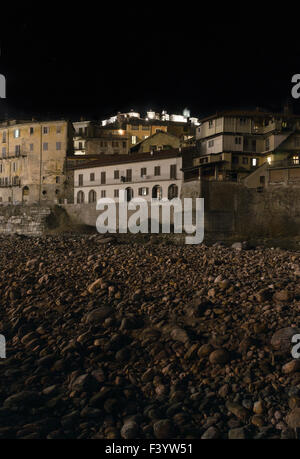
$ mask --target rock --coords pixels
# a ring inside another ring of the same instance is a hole
[[[287,363],[282,366],[282,372],[285,374],[290,374],[300,370],[300,360],[291,360],[291,361]]]
[[[219,430],[215,427],[212,426],[208,428],[201,437],[201,439],[216,439],[220,438],[220,434]]]
[[[102,322],[113,314],[113,309],[109,306],[102,306],[88,313],[84,316],[84,322],[88,324],[95,325]]]
[[[184,329],[177,327],[176,327],[172,329],[170,335],[172,340],[173,339],[174,341],[178,341],[184,343],[185,343],[189,341],[189,338],[187,333]]]
[[[243,250],[243,244],[240,242],[235,242],[237,243],[233,243],[231,247],[233,249],[239,251]]]
[[[213,347],[209,344],[203,344],[199,349],[197,353],[198,357],[200,358],[204,358],[210,355],[213,351]]]
[[[291,350],[293,345],[291,341],[292,337],[297,334],[300,334],[300,329],[295,327],[288,327],[280,329],[274,333],[271,339],[271,344],[274,349],[279,351],[286,352],[291,352]]]
[[[247,417],[249,413],[248,412],[244,407],[234,402],[227,401],[226,403],[226,407],[230,413],[234,414],[238,419],[243,420]]]
[[[287,421],[288,427],[292,428],[293,429],[300,428],[300,408],[296,407],[298,408],[294,408],[287,416]]]
[[[125,439],[135,439],[137,438],[139,429],[137,423],[133,421],[128,421],[128,422],[124,424],[121,430],[121,437]]]
[[[173,432],[173,426],[170,420],[168,419],[163,419],[154,423],[153,428],[155,438],[160,439],[165,439],[172,438]]]
[[[224,349],[218,349],[214,351],[209,355],[209,359],[210,363],[215,364],[224,364],[228,362],[230,358],[229,352]]]
[[[291,301],[292,297],[292,293],[286,290],[282,290],[280,291],[275,292],[273,296],[273,300],[277,302],[286,302]]]
[[[242,428],[234,428],[229,430],[228,435],[228,439],[246,439],[246,433],[245,428],[241,427]]]
[[[258,415],[259,415],[263,414],[264,410],[264,407],[262,401],[258,400],[260,401],[255,402],[253,406],[253,411]]]

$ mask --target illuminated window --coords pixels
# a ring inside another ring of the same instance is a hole
[[[270,165],[272,160],[272,159],[270,155],[268,158],[267,156],[267,160]]]
[[[252,166],[257,166],[257,158],[252,158]]]
[[[137,143],[137,137],[136,136],[132,136],[132,138],[131,142],[133,145]]]
[[[293,164],[295,165],[299,165],[300,161],[299,163],[299,156],[295,155],[294,157],[293,155]]]
[[[19,129],[15,129],[14,134],[14,138],[19,138],[20,136],[20,130]]]

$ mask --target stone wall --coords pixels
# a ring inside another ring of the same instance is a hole
[[[14,206],[0,206],[0,234],[20,234],[34,236],[39,236],[47,229],[47,219],[51,213],[51,209],[48,207],[28,206]]]

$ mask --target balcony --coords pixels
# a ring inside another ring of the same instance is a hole
[[[96,180],[92,181],[88,180],[84,180],[82,183],[78,183],[78,178],[75,187],[86,187],[111,186],[109,185],[119,186],[123,184],[141,184],[151,182],[174,181],[180,180],[179,175],[171,177],[170,174],[164,174],[159,176],[149,175],[137,177],[129,178],[121,175],[119,179],[112,179],[108,180],[104,183],[101,183],[101,180]],[[121,178],[124,177],[124,180]]]
[[[300,167],[300,156],[298,156],[297,158],[295,154],[295,158],[291,158],[282,160],[273,161],[269,164],[269,168],[285,168],[296,167]]]

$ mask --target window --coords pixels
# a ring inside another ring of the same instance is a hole
[[[177,185],[173,184],[169,186],[168,191],[168,199],[170,200],[178,197],[178,189]]]
[[[43,149],[44,151],[48,151],[48,143],[44,142],[46,143],[43,143]]]
[[[101,172],[101,184],[106,184],[106,172]]]
[[[296,147],[300,147],[300,138],[298,137],[297,136],[294,140],[294,146]]]
[[[6,143],[6,140],[7,136],[6,131],[4,131],[2,137],[2,143]]]
[[[34,149],[34,144],[30,144],[30,151],[32,152]]]
[[[112,147],[114,147],[118,148],[119,146],[119,142],[117,141],[112,141]]]
[[[3,147],[2,150],[2,157],[6,157],[6,147]]]
[[[160,172],[161,174],[160,170],[160,166],[155,166],[154,171],[154,175],[156,176],[160,176]]]
[[[56,149],[57,151],[61,150],[61,142],[56,142]]]
[[[246,118],[240,118],[240,124],[245,125],[246,123]]]
[[[147,169],[145,168],[141,168],[141,177],[143,177],[147,175]]]
[[[234,164],[238,164],[239,163],[239,159],[238,156],[233,156],[232,159],[232,163]]]
[[[57,184],[60,183],[60,177],[58,176],[56,176],[56,182]]]
[[[13,166],[13,172],[16,172],[16,164],[14,161]]]
[[[18,156],[20,155],[20,149],[21,151],[20,146],[21,145],[16,145],[15,148],[15,155]]]
[[[101,190],[101,198],[105,198],[106,196],[106,190]]]
[[[95,191],[94,190],[90,190],[88,197],[88,201],[89,203],[93,203],[96,202],[97,198],[97,195]]]
[[[19,138],[20,136],[20,130],[19,129],[15,129],[14,132],[14,138]]]
[[[269,151],[270,147],[270,139],[266,139],[265,142],[265,150],[268,151]]]
[[[83,186],[83,174],[79,174],[78,177],[78,182],[79,186]]]
[[[132,171],[131,169],[127,169],[126,172],[126,180],[127,182],[131,182],[132,180]]]
[[[139,188],[139,196],[147,196],[149,193],[149,189],[146,187],[141,187],[143,188]]]
[[[4,172],[3,171],[3,166],[4,165],[0,164],[0,173]]]
[[[252,158],[252,166],[257,166],[257,158]]]
[[[57,134],[61,134],[61,126],[57,126],[56,131]]]
[[[122,143],[123,149],[126,149],[126,142],[123,141]]]
[[[85,197],[84,193],[82,192],[84,191],[79,191],[77,194],[77,203],[80,204],[84,203]]]
[[[33,135],[34,133],[34,127],[30,127],[30,135]]]
[[[242,163],[245,165],[248,164],[248,157],[243,157],[242,159]]]
[[[210,140],[209,142],[208,140],[208,147],[210,148],[214,146],[214,140]]]
[[[95,181],[95,173],[90,173],[90,181]]]
[[[119,179],[119,170],[115,170],[114,173],[114,178],[115,180]]]
[[[150,128],[146,125],[143,125],[142,128],[142,130],[144,130],[148,131],[149,129]]]
[[[235,144],[237,145],[241,145],[241,137],[235,137]]]
[[[270,165],[272,161],[272,157],[270,156],[268,158],[267,156],[267,161]]]
[[[299,165],[299,156],[298,155],[294,155],[292,159],[293,159],[293,164],[295,165]]]
[[[115,189],[114,192],[114,197],[117,198],[119,197],[119,189]]]
[[[213,126],[213,120],[210,120],[209,123],[209,128],[210,130]]]
[[[137,137],[136,136],[132,136],[131,140],[132,138],[131,142],[133,145],[137,143]]]
[[[170,179],[176,179],[177,173],[177,168],[175,163],[174,165],[170,165]]]
[[[48,134],[49,132],[49,127],[43,127],[43,134]]]
[[[132,126],[132,130],[139,130],[139,126],[137,125],[132,125],[131,128]]]

